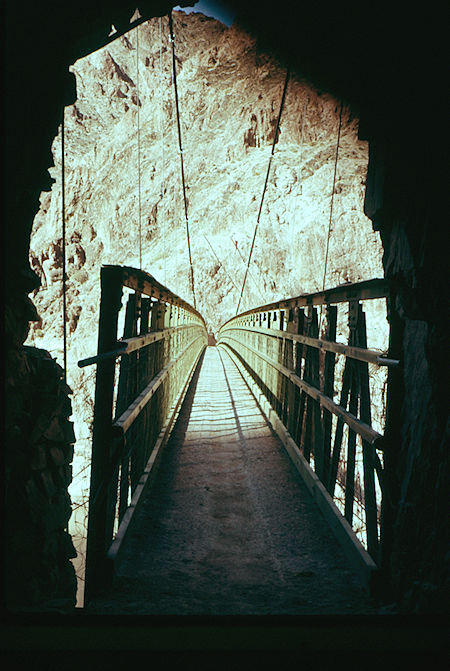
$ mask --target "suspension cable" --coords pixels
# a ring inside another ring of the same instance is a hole
[[[141,103],[139,93],[139,24],[136,28],[136,85],[137,107],[137,140],[138,162],[138,217],[139,239],[139,267],[142,271],[142,236],[141,213],[141,157],[140,134],[140,105]]]
[[[160,44],[159,59],[159,66],[160,70],[159,75],[159,84],[160,92],[159,90],[160,108],[160,127],[161,149],[161,191],[160,195],[161,203],[163,202],[165,189],[165,152],[164,143],[165,139],[164,134],[164,109],[162,93],[163,89],[163,76],[162,53],[162,17],[159,17],[159,40]],[[164,284],[167,285],[167,260],[166,235],[163,235],[164,274]]]
[[[178,93],[176,74],[176,65],[175,46],[173,28],[172,12],[168,13],[169,23],[170,39],[172,46],[173,81],[174,85],[174,90],[176,109],[178,135],[180,156],[181,174],[185,216],[187,241],[190,269],[190,275],[191,289],[193,297],[194,308],[196,308],[196,302],[194,282],[194,274],[192,260],[190,240],[189,227],[188,211],[185,180],[183,154],[181,130]]]
[[[339,122],[335,154],[334,169],[332,188],[331,195],[330,210],[328,230],[326,249],[324,267],[324,272],[322,286],[322,291],[324,291],[325,287],[326,276],[328,259],[329,245],[332,223],[333,214],[334,198],[337,170],[338,158],[340,143],[340,139],[342,123],[342,116],[343,106],[341,101],[340,107]]]
[[[255,227],[245,274],[241,291],[236,311],[236,315],[238,314],[246,282],[251,259],[254,247],[257,231],[259,226],[262,209],[269,178],[271,164],[278,136],[282,113],[284,105],[286,94],[290,73],[290,68],[288,67],[286,71],[286,75],[284,85],[278,117],[270,156],[264,185],[259,210]]]
[[[63,304],[63,360],[64,382],[67,383],[67,302],[67,297],[66,252],[66,223],[65,200],[65,108],[63,105],[62,113],[61,136],[61,177],[62,199],[62,282]]]
[[[339,121],[336,146],[335,153],[334,168],[332,188],[331,193],[330,210],[328,230],[324,264],[324,271],[322,285],[322,293],[325,289],[325,285],[329,251],[329,246],[332,228],[333,211],[334,201],[334,195],[336,182],[338,159],[340,144],[340,140],[342,124],[342,119],[343,105],[341,100],[340,106]],[[319,338],[320,336],[320,331],[322,320],[322,305],[321,305],[319,325]]]

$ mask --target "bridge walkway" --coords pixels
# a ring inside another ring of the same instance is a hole
[[[88,612],[106,614],[191,615],[367,614],[373,612],[370,600],[353,575],[341,549],[277,437],[272,430],[231,358],[221,348],[207,347],[201,364],[193,379],[171,437],[166,447],[157,477],[149,495],[137,511],[134,523],[127,537],[120,565],[111,588],[88,604]]]

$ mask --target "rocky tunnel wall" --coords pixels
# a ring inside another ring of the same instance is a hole
[[[390,450],[386,455],[386,481],[390,500],[383,513],[383,560],[385,599],[404,612],[444,611],[448,606],[448,535],[444,515],[449,482],[448,449],[446,327],[445,287],[448,283],[445,253],[447,240],[440,224],[445,218],[442,197],[443,190],[442,153],[438,137],[431,140],[418,130],[425,111],[420,107],[409,117],[405,112],[414,101],[403,92],[395,94],[398,72],[389,72],[389,55],[378,65],[359,58],[370,84],[370,66],[390,83],[369,96],[368,87],[344,81],[331,60],[326,64],[320,62],[320,51],[305,40],[286,39],[313,78],[319,76],[338,91],[344,88],[365,106],[370,154],[365,213],[372,219],[383,240],[385,273],[397,284],[390,315],[395,349],[402,361],[389,401],[388,431]],[[61,371],[46,353],[24,349],[29,320],[37,318],[28,296],[39,284],[29,267],[28,249],[31,224],[39,205],[39,193],[48,186],[47,168],[51,164],[50,147],[57,130],[62,105],[75,102],[67,68],[84,50],[85,25],[91,24],[93,34],[111,24],[111,2],[101,20],[94,9],[83,8],[83,15],[69,9],[56,17],[44,7],[17,20],[8,4],[8,48],[9,62],[6,74],[7,99],[18,101],[14,111],[5,107],[7,182],[5,284],[5,388],[7,400],[5,453],[6,499],[6,560],[9,604],[13,608],[69,608],[74,604],[75,582],[69,563],[73,550],[65,530],[70,507],[67,495],[73,439],[68,418],[70,411],[67,389],[61,380]],[[363,38],[377,45],[380,39],[380,23],[356,24],[349,19],[340,36],[354,37],[356,28],[361,28]],[[439,119],[439,69],[431,50],[425,58],[435,92],[434,120]],[[283,30],[298,30],[299,23],[293,22]],[[67,23],[71,20],[72,39],[67,38]],[[271,28],[275,31],[281,28],[272,17]],[[376,112],[369,112],[372,101],[377,100]],[[95,49],[95,35],[87,49]],[[41,49],[47,39],[52,49]],[[394,42],[391,29],[384,33]],[[386,21],[396,21],[391,11]],[[36,68],[46,76],[36,78]],[[376,115],[383,109],[383,123]]]

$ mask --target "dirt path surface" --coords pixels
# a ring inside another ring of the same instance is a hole
[[[153,490],[137,512],[136,521],[127,539],[122,562],[111,590],[90,604],[88,612],[107,614],[221,615],[341,614],[373,613],[370,602],[346,565],[345,557],[278,439],[274,434],[231,359],[220,348],[208,347],[199,374],[195,376],[163,458]]]

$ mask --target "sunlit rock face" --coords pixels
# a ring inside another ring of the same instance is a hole
[[[142,268],[192,304],[181,179],[168,20],[156,18],[73,65],[79,100],[65,111],[65,191],[67,238],[68,383],[77,391],[73,400],[75,427],[81,453],[87,446],[92,407],[92,369],[77,369],[77,359],[96,353],[100,265],[119,264],[139,267],[139,240],[142,248]],[[257,49],[254,39],[235,26],[230,28],[200,14],[173,12],[178,84],[190,230],[197,305],[213,332],[236,311],[263,190],[286,73],[284,65]],[[328,93],[318,91],[296,74],[291,74],[269,181],[240,310],[285,297],[322,290],[327,237],[330,231],[325,287],[382,276],[381,241],[362,212],[368,154],[368,143],[357,140],[358,120],[343,107],[333,204],[331,199],[341,104]],[[43,322],[31,331],[28,343],[43,347],[62,359],[61,136],[53,144],[54,166],[49,170],[56,181],[50,193],[43,193],[31,240],[31,263],[42,279],[42,287],[34,299]]]
[[[102,263],[120,263],[139,267],[139,228],[142,242],[142,267],[191,303],[185,228],[167,18],[151,21],[72,66],[77,78],[78,101],[66,110],[66,202],[70,320],[72,339],[88,324],[90,308],[94,319],[97,313],[98,269]],[[188,199],[188,208],[197,304],[213,329],[235,312],[246,264],[255,226],[284,83],[285,69],[269,55],[258,52],[253,39],[238,29],[198,14],[175,13],[174,21],[182,134]],[[328,94],[318,92],[296,76],[291,76],[281,126],[242,305],[244,309],[275,298],[321,289],[328,224],[339,118],[339,103]],[[357,140],[357,121],[344,107],[334,199],[326,287],[381,275],[381,243],[361,211],[367,161],[367,143]],[[53,299],[60,277],[61,199],[60,136],[54,142],[55,167],[50,170],[57,183],[50,194],[43,194],[41,209],[34,224],[31,257]],[[37,300],[47,331],[50,312],[42,290]],[[138,169],[140,162],[141,190],[139,214]],[[138,123],[140,152],[138,157]]]

